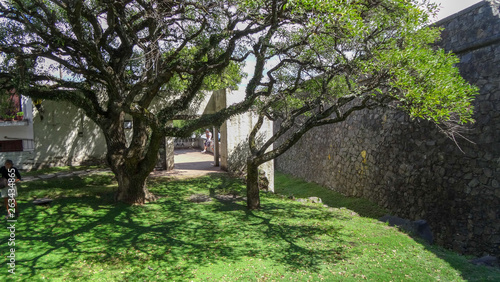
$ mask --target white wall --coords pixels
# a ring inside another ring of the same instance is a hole
[[[25,118],[30,119],[30,126],[22,127],[15,127],[0,128],[0,137],[6,136],[27,139],[34,139],[34,150],[22,152],[14,152],[2,153],[2,158],[8,158],[12,159],[17,167],[28,170],[33,168],[47,166],[78,165],[86,161],[96,161],[105,159],[106,145],[104,137],[100,130],[95,123],[85,116],[82,111],[71,104],[67,102],[56,102],[43,100],[42,105],[43,111],[39,111],[35,108],[29,112],[26,107]],[[31,100],[28,104],[31,106]],[[82,131],[81,135],[77,134]]]
[[[232,117],[225,122],[221,128],[221,168],[230,171],[240,171],[246,164],[246,159],[249,153],[248,141],[248,137],[258,119],[257,115],[251,112],[248,112]],[[264,171],[269,181],[269,190],[274,192],[274,161],[270,161],[263,164],[258,168],[263,171]],[[273,125],[272,121],[265,119],[264,123],[257,136],[259,138],[266,141],[273,135]],[[226,97],[227,107],[242,100],[244,97],[237,93],[226,90]],[[272,150],[272,145],[268,150]]]

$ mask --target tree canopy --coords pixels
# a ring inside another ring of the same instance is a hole
[[[275,0],[171,1],[137,0],[118,1],[106,0],[0,0],[0,55],[3,61],[0,71],[3,89],[16,88],[19,93],[38,99],[61,100],[68,101],[80,108],[103,130],[108,148],[107,159],[119,182],[118,200],[139,204],[154,198],[147,190],[145,180],[154,166],[161,139],[166,136],[186,136],[198,128],[222,123],[225,119],[253,108],[267,118],[283,120],[285,127],[295,125],[298,116],[310,117],[310,125],[319,125],[334,120],[341,120],[357,108],[395,102],[413,116],[439,121],[455,117],[461,122],[471,121],[472,108],[469,104],[476,90],[464,82],[454,67],[455,57],[432,47],[440,30],[426,26],[435,6],[426,1],[408,0]],[[203,94],[200,90],[236,86],[242,76],[242,67],[250,58],[255,61],[242,101],[212,114],[203,115],[184,123],[180,128],[168,122],[189,108],[193,101]],[[131,116],[134,122],[132,141],[127,143],[123,126],[124,116]],[[55,72],[60,67],[62,76]]]
[[[455,66],[459,61],[454,54],[446,52],[436,46],[441,30],[428,24],[429,15],[435,11],[436,6],[428,2],[406,1],[378,1],[367,10],[367,3],[361,1],[351,2],[348,7],[341,7],[338,1],[319,2],[315,2],[314,13],[323,16],[311,19],[315,29],[312,33],[305,33],[312,39],[306,47],[302,46],[291,52],[281,56],[278,64],[268,72],[268,76],[276,78],[275,92],[271,95],[258,98],[253,109],[260,116],[248,138],[250,152],[247,161],[247,200],[249,209],[259,208],[258,166],[279,156],[291,147],[309,130],[318,126],[342,122],[357,111],[382,107],[398,108],[414,118],[426,119],[436,124],[446,134],[453,138],[460,133],[457,128],[466,123],[472,122],[473,107],[471,103],[478,90],[463,79]],[[259,134],[265,118],[278,122],[277,130],[267,139]],[[304,33],[302,29],[297,29],[283,37],[290,38]]]

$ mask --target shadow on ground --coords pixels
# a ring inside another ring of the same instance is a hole
[[[284,196],[289,197],[300,198],[317,197],[321,198],[323,203],[333,208],[341,208],[343,207],[356,212],[361,216],[370,218],[377,219],[388,213],[389,211],[366,199],[346,196],[317,184],[276,171],[275,172],[275,192]]]
[[[441,259],[447,262],[450,266],[459,271],[462,277],[466,281],[500,281],[500,268],[495,268],[487,266],[479,265],[475,265],[471,263],[467,262],[464,263],[464,259],[470,260],[473,257],[469,256],[466,258],[454,253],[447,251],[443,247],[436,245],[431,245],[426,242],[422,239],[412,234],[410,234],[415,241],[423,245],[425,249],[431,252]]]
[[[344,259],[343,242],[338,235],[342,228],[334,225],[304,224],[302,220],[324,221],[334,216],[325,209],[302,206],[295,203],[287,205],[270,202],[262,211],[247,211],[240,196],[244,187],[240,181],[221,175],[215,175],[202,178],[164,183],[159,180],[151,180],[151,190],[162,196],[159,201],[143,206],[129,206],[114,203],[112,193],[114,188],[109,176],[75,177],[26,183],[23,192],[30,201],[20,201],[22,216],[16,225],[18,245],[16,251],[18,255],[17,268],[18,275],[24,279],[139,279],[186,279],[196,278],[196,269],[216,263],[229,263],[252,258],[272,260],[290,269],[307,269],[314,272],[320,265]],[[194,203],[187,200],[192,193],[205,193],[209,195],[211,190],[214,200],[208,203]],[[46,196],[56,199],[50,207],[35,206],[30,203],[33,198]],[[7,246],[6,231],[2,231],[0,245]],[[236,193],[234,200],[225,195]]]

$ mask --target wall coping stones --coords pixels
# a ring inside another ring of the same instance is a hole
[[[432,24],[434,26],[442,26],[451,21],[479,8],[483,6],[489,5],[489,1],[485,0],[481,1],[483,2],[479,2],[454,14],[448,16]]]

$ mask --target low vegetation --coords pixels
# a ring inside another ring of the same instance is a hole
[[[356,212],[362,216],[377,219],[387,214],[388,210],[382,208],[366,199],[351,197],[346,197],[339,193],[321,186],[315,183],[307,182],[301,179],[295,178],[280,172],[275,172],[275,184],[276,182],[275,192],[279,194],[287,196],[291,198],[298,198],[319,197],[323,203],[331,207],[341,208],[342,207],[347,208]]]
[[[101,168],[105,168],[105,165],[99,166],[92,165],[94,166],[69,166],[53,167],[49,167],[36,170],[25,171],[21,171],[23,177],[24,176],[35,176],[47,174],[72,172],[76,171],[87,170],[93,170]]]
[[[196,179],[176,180],[161,178],[151,180],[151,190],[162,197],[158,201],[141,206],[118,204],[113,201],[113,191],[118,187],[110,173],[25,182],[20,189],[21,216],[16,224],[16,276],[9,275],[5,267],[0,274],[0,280],[7,278],[36,281],[44,279],[68,280],[125,281],[145,280],[186,281],[355,281],[363,279],[375,281],[399,281],[406,280],[423,281],[500,280],[500,271],[485,267],[479,267],[469,264],[466,258],[435,246],[429,246],[372,218],[382,212],[368,203],[342,197],[325,190],[319,193],[321,187],[291,179],[285,175],[277,175],[276,187],[284,196],[262,193],[262,210],[248,211],[243,198],[245,185],[239,180],[221,174]],[[338,207],[344,206],[349,208],[327,208],[319,204],[303,204],[286,198],[290,192],[297,196],[315,196],[298,192],[310,190],[322,198],[326,204]],[[34,206],[31,200],[49,196],[55,200],[51,206]],[[1,228],[0,239],[3,254],[7,251],[7,229]],[[200,201],[193,201],[193,195],[204,195]],[[364,216],[358,216],[349,209],[355,210]]]

